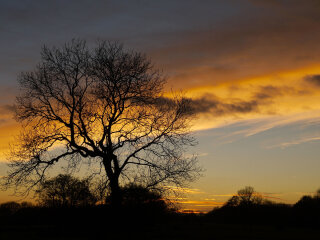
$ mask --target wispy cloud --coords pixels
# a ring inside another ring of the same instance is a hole
[[[235,195],[236,194],[210,194],[211,197],[231,197]]]
[[[224,204],[224,202],[211,201],[195,200],[189,200],[185,201],[176,201],[181,204],[186,204],[196,206],[220,206]]]
[[[200,190],[201,189],[191,188],[182,187],[170,186],[166,186],[165,188],[171,189],[177,192],[179,192],[187,194],[201,194],[206,193]]]
[[[314,124],[318,124],[320,120],[320,110],[310,110],[312,111],[307,111],[303,113],[291,114],[280,116],[267,116],[253,119],[243,120],[237,122],[232,124],[226,125],[223,127],[241,127],[241,130],[237,130],[225,135],[221,137],[225,139],[230,139],[230,143],[238,137],[249,137],[254,135],[259,134],[272,129],[297,124],[301,126],[306,126]],[[304,138],[297,141],[292,142],[292,144],[297,143],[297,144],[302,143],[306,140],[310,139],[310,141],[317,140],[316,137],[310,137],[308,138]],[[291,141],[287,143],[284,143],[284,145],[290,145]]]
[[[299,195],[303,196],[304,195],[312,195],[316,193],[314,192],[291,192],[291,194]]]
[[[281,198],[280,197],[284,194],[278,193],[268,193],[262,192],[260,193],[259,193],[263,198],[275,200],[286,201],[285,199]]]
[[[305,137],[288,142],[285,142],[270,146],[267,148],[278,148],[276,147],[285,148],[290,147],[294,145],[297,145],[309,142],[315,141],[319,141],[320,139],[320,137],[316,136],[317,137]]]

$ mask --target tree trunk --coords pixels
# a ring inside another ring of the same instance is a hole
[[[119,186],[119,180],[118,176],[114,176],[110,179],[111,199],[111,205],[115,210],[119,210],[121,208],[122,202],[122,197],[121,190]]]
[[[122,204],[122,197],[121,190],[119,184],[119,175],[118,173],[113,171],[111,165],[111,160],[108,159],[110,158],[105,158],[107,159],[103,159],[103,162],[107,176],[110,182],[110,188],[111,192],[110,194],[111,206],[116,210],[120,209],[120,208]]]

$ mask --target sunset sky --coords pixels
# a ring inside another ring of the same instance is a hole
[[[14,135],[19,132],[19,127],[13,118],[12,106],[18,90],[17,77],[20,72],[32,70],[40,60],[40,50],[43,45],[58,46],[74,38],[86,39],[90,46],[100,39],[122,42],[126,48],[137,50],[147,54],[157,68],[162,69],[168,80],[166,91],[182,91],[193,100],[198,112],[193,129],[199,144],[189,152],[197,153],[200,163],[205,170],[202,177],[190,185],[184,198],[180,199],[184,207],[206,211],[220,205],[239,189],[250,185],[268,199],[294,204],[303,194],[311,194],[320,188],[320,1],[316,0],[164,0],[93,1],[0,0],[0,177],[6,174],[6,153]],[[0,192],[0,202],[19,199],[6,192]]]

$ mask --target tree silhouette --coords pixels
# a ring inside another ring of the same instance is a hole
[[[299,200],[294,206],[297,208],[309,208],[315,210],[316,208],[319,212],[320,210],[320,189],[318,189],[313,196],[307,195],[302,196]]]
[[[0,204],[0,211],[6,210],[8,212],[16,212],[20,207],[21,209],[21,204],[18,203],[14,201],[11,201],[7,202]]]
[[[249,186],[244,187],[246,188],[240,189],[237,193],[237,195],[233,196],[226,202],[225,206],[233,207],[242,206],[249,206],[262,204],[263,200],[261,196],[255,191],[253,187]]]
[[[134,182],[150,187],[172,184],[180,185],[187,181],[193,180],[199,171],[196,158],[185,155],[185,147],[195,145],[195,140],[190,134],[189,128],[193,115],[188,99],[181,96],[167,98],[163,96],[163,88],[166,80],[159,71],[155,70],[149,60],[143,55],[137,52],[125,50],[121,44],[103,41],[93,48],[89,48],[83,40],[74,40],[60,48],[43,47],[41,54],[42,60],[33,71],[22,73],[19,78],[21,92],[17,98],[15,118],[23,124],[23,130],[12,150],[10,168],[5,183],[6,187],[14,186],[30,189],[43,180],[47,170],[58,162],[65,160],[74,168],[84,159],[88,159],[90,163],[97,163],[104,171],[110,187],[113,205],[121,203],[120,182]]]
[[[96,204],[96,199],[90,190],[89,185],[88,179],[80,180],[67,174],[60,174],[56,177],[45,181],[41,183],[38,190],[37,189],[38,200],[41,206],[52,207],[81,207],[88,206]]]

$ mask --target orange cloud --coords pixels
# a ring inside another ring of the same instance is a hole
[[[175,202],[178,203],[181,207],[180,213],[181,212],[190,212],[197,213],[204,212],[208,212],[214,208],[215,207],[219,207],[223,205],[225,203],[223,202],[212,201],[194,200],[188,200],[186,201],[179,201]]]
[[[185,201],[177,201],[177,202],[185,204],[191,204],[201,206],[199,205],[211,206],[222,205],[224,202],[207,201],[196,200],[189,200]]]
[[[183,187],[169,186],[164,187],[170,190],[172,190],[178,193],[189,194],[201,194],[205,192],[203,192],[199,189],[189,188]]]

